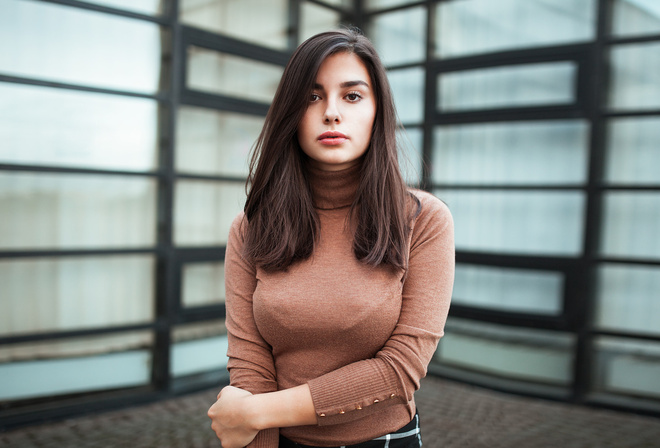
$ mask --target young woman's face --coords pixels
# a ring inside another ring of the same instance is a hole
[[[359,57],[350,53],[339,53],[330,56],[324,60],[318,72],[315,82],[315,86],[305,113],[298,127],[298,139],[302,149],[316,167],[329,171],[336,171],[349,167],[364,154],[370,143],[371,134],[376,111],[376,102],[369,72]]]

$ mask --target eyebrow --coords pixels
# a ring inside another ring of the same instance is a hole
[[[366,82],[362,80],[355,80],[353,81],[346,81],[341,83],[340,86],[341,88],[354,87],[360,85],[364,86],[368,88],[369,88],[369,84]],[[325,88],[320,84],[315,83],[314,85],[314,89],[321,90]]]

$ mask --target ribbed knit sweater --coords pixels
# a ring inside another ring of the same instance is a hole
[[[277,448],[279,432],[297,443],[316,446],[337,446],[359,443],[397,430],[409,422],[415,414],[413,394],[417,389],[443,333],[452,290],[454,269],[453,221],[447,207],[430,193],[412,189],[422,208],[411,222],[407,271],[395,272],[387,266],[371,267],[357,260],[352,249],[352,231],[346,219],[359,182],[360,165],[337,172],[324,172],[310,168],[310,182],[320,223],[320,236],[310,259],[295,263],[283,272],[266,272],[243,258],[243,237],[246,221],[241,212],[233,222],[227,244],[225,266],[229,370],[232,385],[257,394],[309,384],[319,425],[263,430],[248,447]]]

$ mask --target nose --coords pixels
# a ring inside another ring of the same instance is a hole
[[[336,102],[332,101],[328,101],[325,109],[323,119],[325,124],[329,124],[333,122],[338,124],[341,120],[341,118]]]

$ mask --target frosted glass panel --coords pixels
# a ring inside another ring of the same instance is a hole
[[[388,77],[393,93],[398,115],[401,122],[406,123],[418,123],[422,121],[424,117],[424,92],[425,72],[423,68],[417,67],[407,69],[388,71]]]
[[[326,4],[345,7],[349,8],[349,9],[353,7],[353,0],[322,0],[322,2]]]
[[[283,67],[192,46],[188,48],[187,86],[192,89],[216,94],[220,94],[238,98],[269,103],[273,98],[283,72]]]
[[[657,74],[660,73],[660,43],[656,42],[628,45],[622,45],[613,47],[610,54],[611,72],[609,103],[610,109],[627,110],[660,109],[660,85]]]
[[[252,43],[278,49],[287,49],[288,8],[289,0],[244,0],[238,1],[216,0],[181,0],[179,16],[182,22],[189,25],[225,35]]]
[[[129,176],[39,174],[20,172],[0,172],[0,208],[2,215],[0,222],[0,249],[55,249],[133,247],[154,246],[156,239],[156,183],[154,179]]]
[[[125,332],[79,338],[54,339],[42,341],[0,345],[0,363],[8,363],[44,359],[70,358],[111,353],[120,351],[142,349],[149,347],[153,344],[153,333],[145,331]]]
[[[212,175],[247,176],[250,150],[258,137],[263,125],[264,118],[260,117],[185,106],[181,106],[178,114],[176,138],[176,169],[181,172]]]
[[[608,131],[606,169],[606,178],[608,182],[613,183],[639,184],[648,183],[660,184],[660,131],[660,117],[636,117],[634,118],[621,118],[613,119],[609,122]]]
[[[570,104],[575,101],[575,87],[577,72],[576,64],[572,62],[553,62],[510,66],[445,73],[438,76],[437,104],[440,111],[462,111],[466,110]]]
[[[596,320],[596,325],[600,328],[611,330],[620,330],[641,333],[660,334],[660,268],[648,266],[637,266],[610,264],[598,268],[598,294]]]
[[[410,128],[397,131],[397,143],[399,151],[399,166],[405,180],[408,185],[416,185],[421,181],[421,177],[423,173],[423,160],[422,156],[423,138],[423,130],[419,128]]]
[[[436,356],[442,363],[486,373],[527,381],[556,384],[569,384],[571,380],[573,339],[570,335],[555,332],[516,328],[510,328],[478,322],[472,322],[456,319],[447,322],[446,333],[440,343],[440,347]]]
[[[581,120],[542,121],[441,126],[436,128],[435,133],[432,172],[432,180],[437,183],[468,184],[549,184],[582,183],[586,181],[588,157],[589,133],[589,124]]]
[[[161,32],[158,26],[152,23],[43,2],[24,0],[5,0],[0,7],[0,74],[11,75],[123,90],[150,93],[158,91],[161,67]]]
[[[610,256],[649,258],[660,259],[660,193],[652,192],[610,192],[605,195],[603,222],[604,228],[602,242],[602,254]]]
[[[435,11],[436,15],[435,52],[436,56],[445,58],[507,50],[574,43],[588,41],[594,38],[596,25],[596,0],[473,0],[469,1],[454,1],[437,3]]]
[[[559,315],[562,311],[563,287],[563,274],[559,273],[461,264],[457,264],[456,269],[452,303],[461,305],[516,312],[527,313]]]
[[[227,344],[226,328],[223,320],[215,320],[175,326],[172,332],[171,360],[170,369],[170,375],[176,377],[206,372],[226,372],[227,356],[226,358]]]
[[[426,54],[426,25],[427,21],[425,9],[418,7],[374,16],[370,23],[369,30],[369,36],[374,43],[384,63],[390,65],[424,61]]]
[[[299,43],[318,33],[339,28],[340,20],[340,14],[333,10],[308,2],[304,2],[301,6],[301,26],[299,32]]]
[[[162,3],[168,0],[85,0],[85,3],[89,3],[121,9],[139,13],[154,15],[162,13],[163,4]]]
[[[68,394],[140,386],[150,384],[152,357],[149,349],[152,344],[152,335],[146,332],[132,332],[118,335],[101,336],[23,344],[16,344],[0,347],[0,401],[7,401]]]
[[[220,372],[225,370],[228,360],[226,356],[228,344],[227,340],[227,336],[217,336],[210,338],[187,341],[173,344],[171,350],[171,356],[172,362],[170,370],[173,377],[178,377],[212,371]]]
[[[660,33],[660,3],[656,0],[613,0],[613,34],[619,36],[624,36],[650,34],[656,34]]]
[[[646,398],[660,398],[660,343],[648,341],[638,341],[620,338],[603,337],[596,340],[596,347],[597,359],[594,365],[598,367],[595,384],[600,391]]]
[[[225,297],[224,262],[198,262],[196,263],[188,263],[183,267],[182,278],[182,302],[184,306],[195,306],[216,304],[220,304],[224,303]]]
[[[4,335],[142,323],[152,320],[154,307],[154,259],[151,255],[123,256],[47,258],[43,259],[22,259],[0,260],[0,334]]]
[[[240,182],[224,182],[181,180],[176,183],[175,198],[175,241],[177,245],[188,245],[192,246],[209,245],[225,245],[231,224],[238,213],[243,210],[246,197],[244,184]]]
[[[457,250],[495,252],[501,253],[575,256],[581,254],[585,199],[583,193],[570,191],[566,192],[502,191],[493,190],[480,191],[436,190],[434,194],[447,203],[452,212],[455,223],[455,242]]]
[[[365,2],[367,9],[381,9],[403,5],[417,2],[420,0],[366,0]]]
[[[5,83],[0,84],[0,163],[81,167],[138,171],[154,170],[157,166],[157,139],[159,114],[157,101],[151,100]]]

